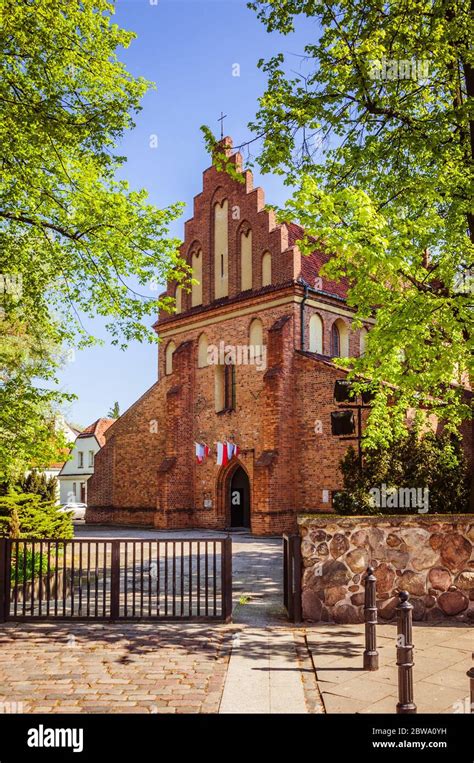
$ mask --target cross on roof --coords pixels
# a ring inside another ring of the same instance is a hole
[[[221,110],[221,115],[219,119],[217,120],[221,122],[221,140],[223,139],[224,135],[223,122],[227,115],[224,115],[222,111]]]

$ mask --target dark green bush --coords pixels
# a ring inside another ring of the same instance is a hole
[[[18,584],[29,581],[33,579],[33,568],[34,570],[34,578],[38,581],[40,574],[43,579],[48,573],[48,559],[46,555],[41,556],[36,549],[34,556],[34,565],[33,562],[33,553],[31,549],[26,547],[20,547],[18,551],[18,561],[12,560],[12,579],[14,583],[18,582]],[[49,571],[50,575],[54,572],[55,568],[50,562]]]
[[[431,431],[421,436],[414,426],[406,435],[391,448],[365,451],[363,457],[363,467],[361,472],[357,453],[350,447],[341,462],[344,489],[334,496],[333,506],[337,512],[345,515],[356,514],[417,514],[417,508],[409,507],[374,505],[370,490],[385,485],[389,489],[429,488],[429,514],[469,513],[469,485],[467,464],[459,437],[448,433],[437,435]]]
[[[48,477],[43,472],[39,472],[35,469],[33,469],[20,481],[19,486],[22,493],[37,494],[47,501],[55,500],[57,496],[58,480],[54,476]]]
[[[39,494],[10,493],[0,497],[0,534],[4,537],[68,539],[73,537],[73,527],[71,517],[66,513],[58,513],[58,507],[54,501],[44,501]]]

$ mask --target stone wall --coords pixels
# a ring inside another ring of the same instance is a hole
[[[302,587],[303,618],[312,621],[333,621],[339,623],[352,623],[363,622],[364,585],[363,576],[369,563],[374,567],[377,580],[377,607],[380,620],[390,620],[396,617],[397,594],[401,590],[408,590],[414,609],[413,616],[415,620],[435,621],[448,617],[463,621],[474,620],[474,515],[462,515],[359,517],[300,515],[298,519],[304,568]]]

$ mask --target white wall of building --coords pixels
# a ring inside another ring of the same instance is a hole
[[[98,441],[94,435],[88,436],[78,436],[72,448],[69,460],[65,462],[59,477],[60,487],[60,501],[62,505],[69,502],[83,502],[87,503],[87,481],[94,472],[94,461],[96,453],[101,449]],[[83,486],[82,492],[81,485]]]

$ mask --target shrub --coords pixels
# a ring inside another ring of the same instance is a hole
[[[383,485],[387,486],[387,494],[391,490],[420,488],[429,490],[429,513],[464,513],[469,511],[469,492],[468,469],[459,437],[448,433],[437,435],[430,431],[421,437],[418,428],[413,428],[390,449],[382,448],[366,451],[363,458],[363,467],[361,472],[357,455],[351,446],[341,461],[344,489],[334,496],[334,509],[341,514],[417,514],[417,507],[384,506],[376,505],[370,491]]]
[[[69,514],[58,512],[58,508],[54,501],[44,501],[38,494],[10,493],[8,495],[0,497],[0,534],[4,537],[37,538],[67,539],[73,537],[73,529],[72,520]]]
[[[12,579],[19,584],[29,581],[33,579],[33,569],[34,571],[34,578],[38,581],[40,574],[43,579],[48,573],[48,559],[46,555],[41,556],[36,550],[33,563],[33,551],[27,547],[20,547],[18,550],[18,558],[16,562],[12,560]],[[55,568],[50,562],[49,570],[50,574],[54,572]]]
[[[39,472],[35,469],[32,469],[29,473],[20,480],[19,487],[23,493],[33,494],[37,494],[47,501],[55,500],[57,496],[58,480],[52,476],[48,478],[44,472]]]

